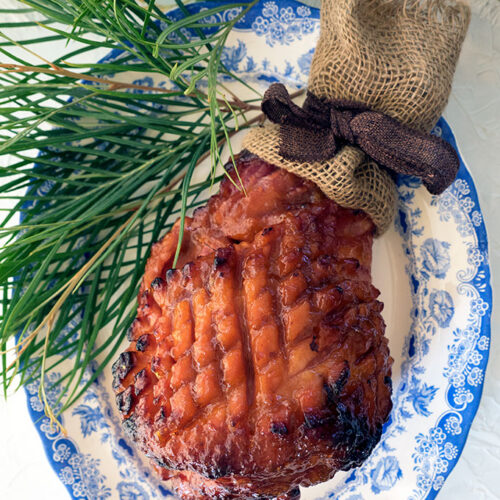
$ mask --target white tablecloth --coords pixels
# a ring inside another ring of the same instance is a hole
[[[463,157],[472,171],[488,231],[494,296],[500,296],[500,79],[500,0],[472,0],[473,17],[459,62],[452,92],[445,116],[453,128]],[[479,500],[500,498],[500,343],[495,335],[500,328],[500,316],[493,311],[492,336],[490,357],[481,404],[471,429],[468,440],[460,460],[443,487],[439,498],[459,500]],[[70,496],[47,462],[41,443],[28,415],[24,392],[20,391],[9,398],[7,404],[0,398],[0,500],[66,500]],[[0,8],[6,8],[18,5],[14,0],[0,0]],[[64,50],[63,45],[54,50]],[[20,20],[22,16],[18,15],[14,20]],[[50,57],[55,58],[57,54],[51,53]],[[37,50],[36,44],[30,49]]]

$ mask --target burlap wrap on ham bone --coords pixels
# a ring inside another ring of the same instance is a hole
[[[381,112],[419,133],[430,131],[440,116],[448,100],[456,64],[471,15],[468,6],[458,1],[444,0],[322,0],[320,36],[312,63],[308,87],[310,93],[323,100],[349,100],[364,104],[371,110]],[[338,149],[332,158],[320,161],[300,161],[284,158],[281,149],[282,138],[280,125],[272,124],[252,129],[244,139],[243,147],[267,161],[316,183],[327,196],[343,206],[363,210],[370,215],[381,235],[393,221],[396,202],[396,190],[392,176],[358,147],[347,144]]]

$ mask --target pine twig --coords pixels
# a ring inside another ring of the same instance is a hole
[[[0,63],[0,68],[4,68],[0,74],[17,73],[36,73],[67,77],[78,80],[85,80],[110,86],[113,90],[130,89],[169,94],[179,95],[179,91],[157,87],[116,81],[98,77],[82,73],[74,72],[65,69],[51,63],[52,68],[45,68],[34,66],[4,63]],[[235,101],[229,103],[232,107],[237,107],[244,111],[260,110],[260,106],[252,105],[238,98],[231,92],[232,95],[236,98]],[[184,94],[188,97],[202,97],[205,101],[209,97],[198,90],[196,93]],[[218,104],[223,106],[227,103],[222,99],[217,99]],[[226,108],[226,112],[231,110]],[[83,85],[83,83],[78,84]]]

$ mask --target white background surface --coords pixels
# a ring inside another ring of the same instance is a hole
[[[452,93],[445,115],[454,132],[463,158],[471,170],[477,190],[488,233],[494,297],[500,297],[500,0],[471,0],[473,17],[458,65]],[[440,499],[467,500],[500,499],[500,344],[496,334],[500,326],[500,317],[494,307],[492,321],[492,338],[490,356],[482,400],[462,456],[439,494]],[[67,500],[70,496],[49,465],[40,440],[28,414],[24,391],[20,391],[8,398],[7,403],[0,399],[0,500]],[[13,0],[0,0],[0,8],[7,8],[19,5]],[[44,56],[54,58],[59,54],[51,53]],[[0,167],[5,162],[0,158]]]

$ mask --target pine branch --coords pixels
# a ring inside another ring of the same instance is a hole
[[[210,10],[194,14],[179,1],[186,17],[174,22],[151,1],[147,9],[130,0],[79,0],[23,0],[46,18],[39,23],[23,24],[27,43],[6,36],[0,46],[0,85],[0,155],[10,155],[11,163],[0,171],[0,197],[12,200],[13,208],[1,214],[0,235],[6,240],[0,251],[0,278],[2,306],[0,328],[1,377],[5,393],[16,385],[38,381],[46,413],[52,420],[76,401],[115,356],[135,314],[135,299],[151,245],[191,208],[199,206],[207,189],[212,185],[222,145],[236,133],[240,116],[243,129],[263,119],[254,100],[242,100],[219,81],[231,76],[221,62],[225,42],[238,16],[227,22],[206,24],[206,17],[229,8],[241,8],[240,17],[256,2],[217,4]],[[51,33],[38,41],[66,40],[66,54],[51,61],[28,48],[37,41],[40,26]],[[168,83],[165,87],[148,86],[121,75],[128,72],[161,74]],[[215,162],[205,181],[194,184],[189,180],[200,163],[211,156]],[[93,54],[102,47],[120,50],[119,59],[98,63]],[[50,385],[45,376],[57,369],[62,376]],[[109,324],[115,333],[105,338],[98,333]],[[23,58],[23,52],[42,61],[37,65]],[[0,30],[12,28],[12,24],[0,22]],[[33,165],[32,150],[41,152]],[[59,391],[55,404],[50,391]],[[23,220],[18,224],[12,224],[19,214]]]

